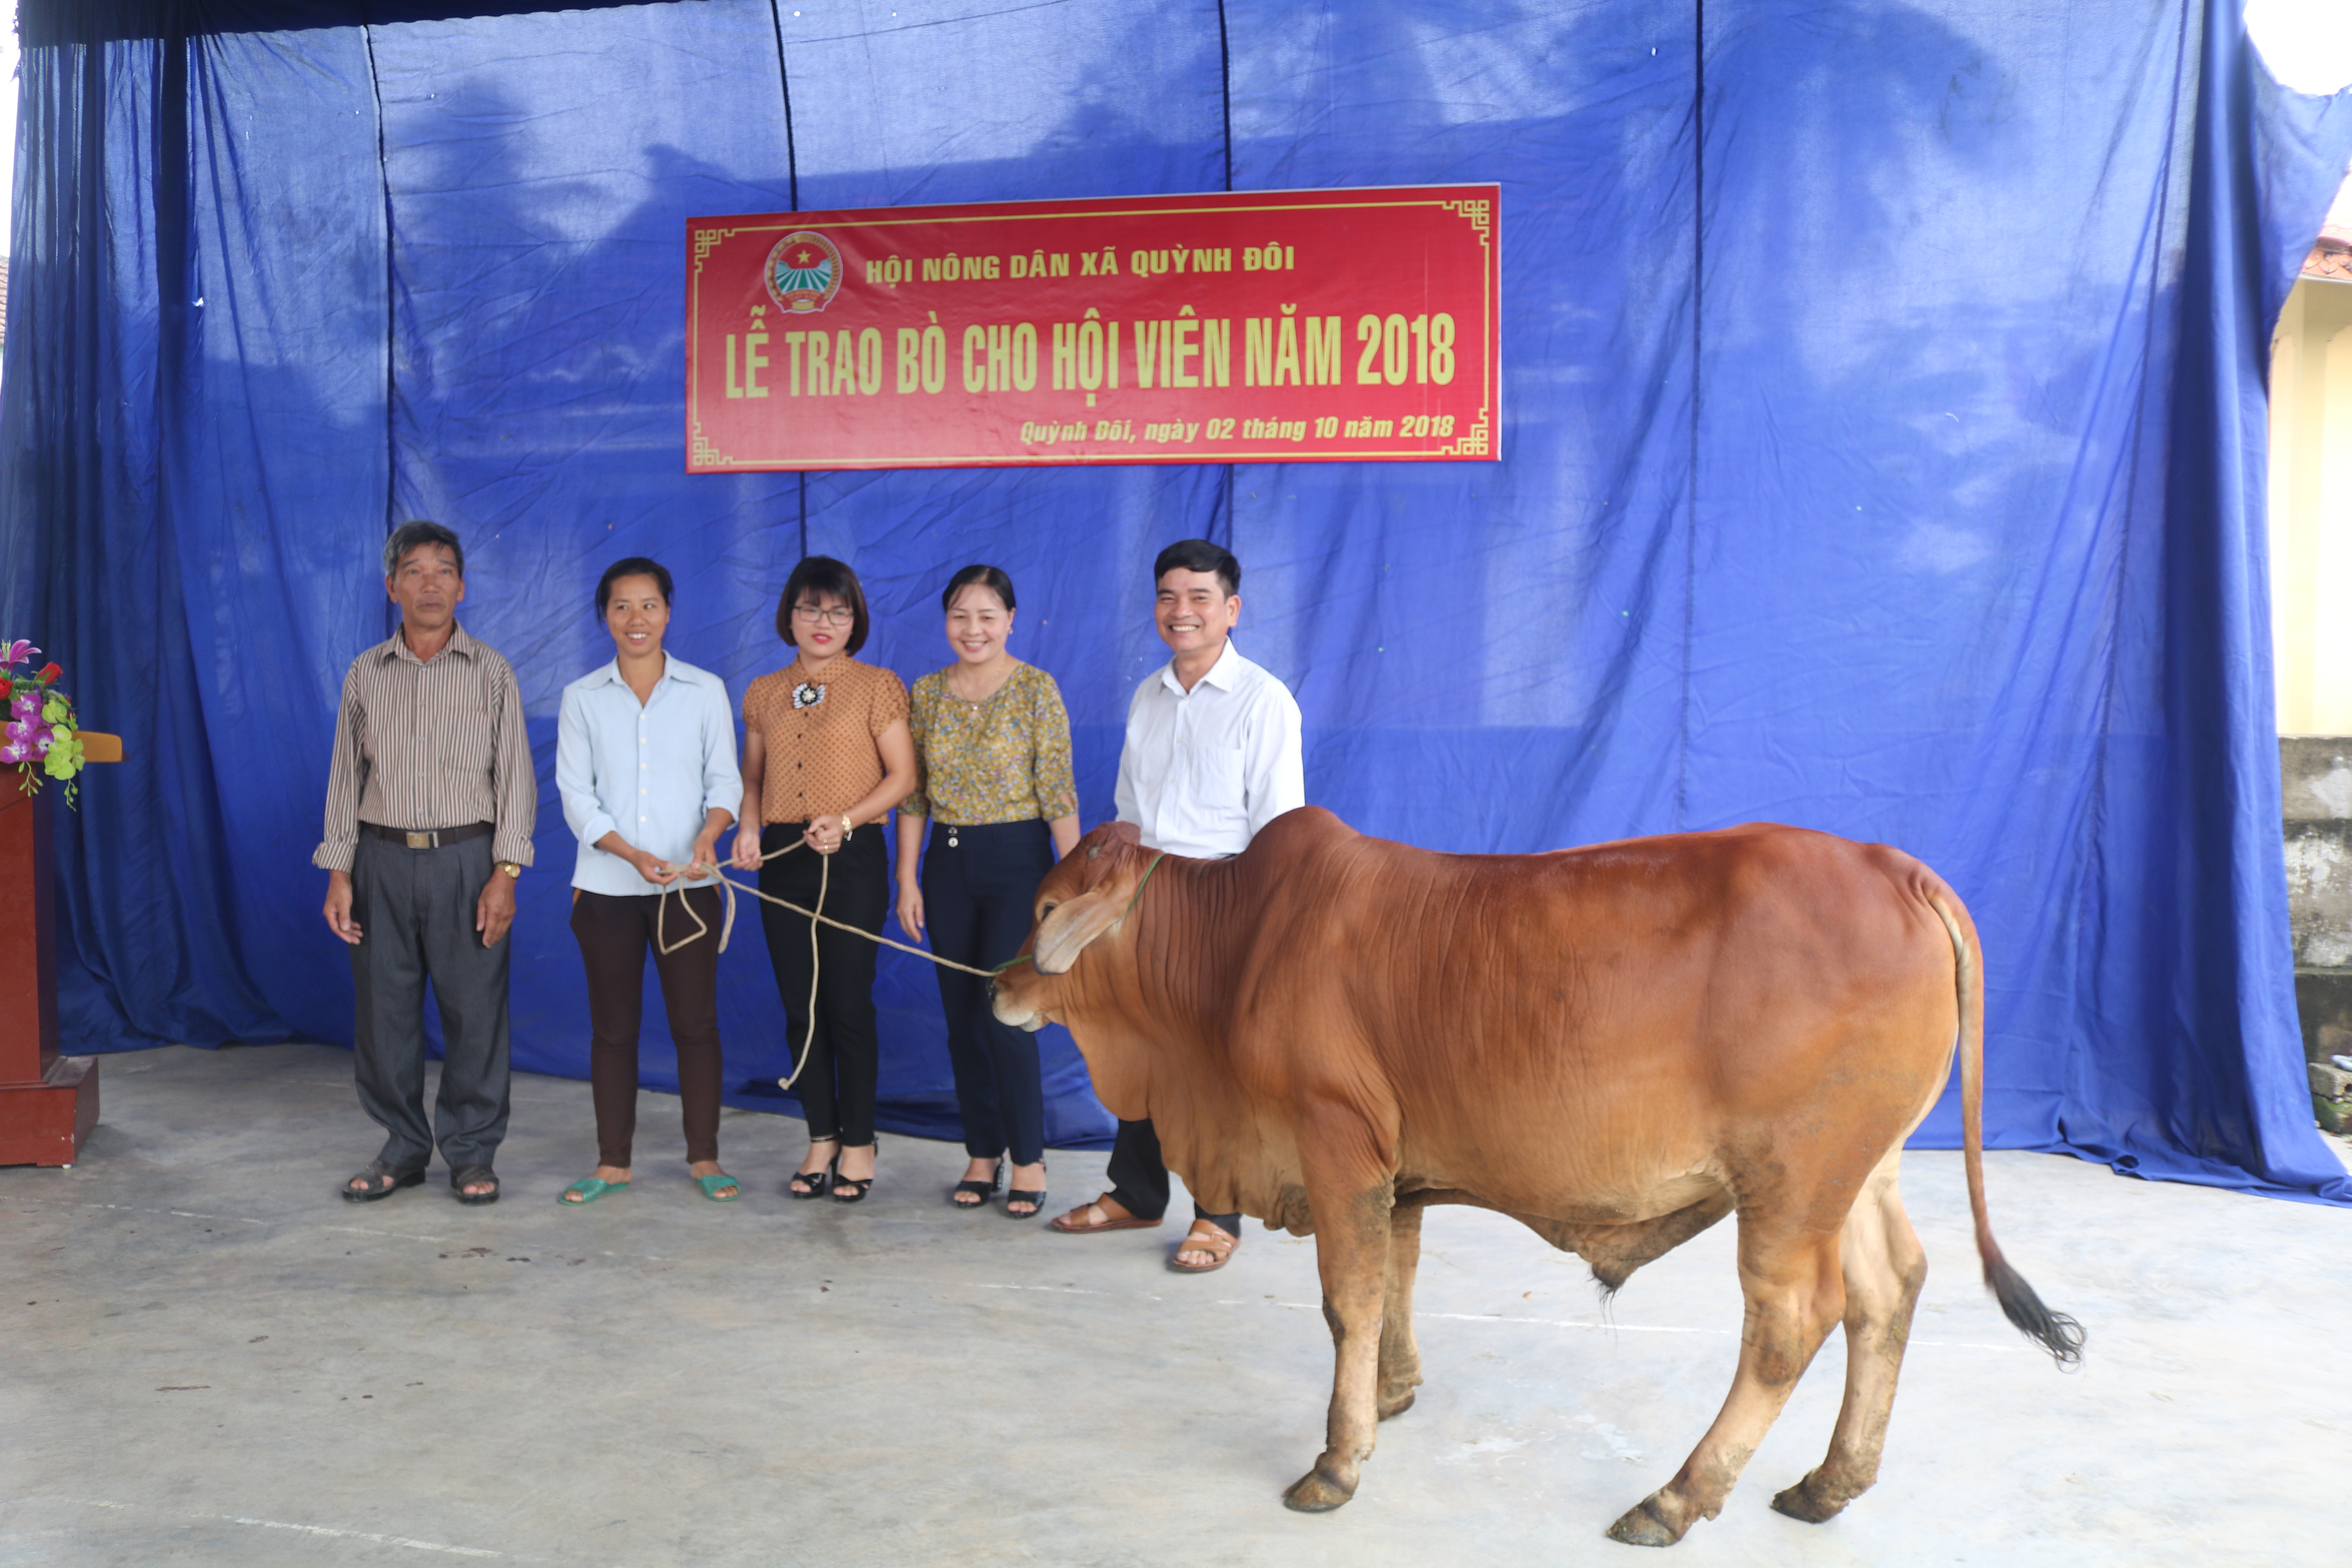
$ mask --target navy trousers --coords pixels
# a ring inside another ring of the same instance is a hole
[[[1031,926],[1036,887],[1055,862],[1046,824],[1034,818],[1011,823],[954,827],[934,823],[922,868],[922,891],[931,948],[938,956],[980,968],[992,968],[1017,955]],[[993,1015],[990,984],[980,977],[937,968],[950,1055],[967,1152],[974,1159],[993,1159],[1008,1152],[1014,1165],[1034,1164],[1044,1157],[1044,1110],[1036,1037],[1001,1022]]]

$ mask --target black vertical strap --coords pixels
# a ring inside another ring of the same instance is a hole
[[[779,0],[771,0],[772,22],[776,41],[779,78],[786,133],[790,206],[792,211],[801,210],[798,192],[796,147],[785,46]],[[808,482],[805,469],[799,474],[798,492],[799,510],[799,558],[805,559],[808,553]]]
[[[1690,416],[1686,513],[1685,584],[1678,773],[1673,827],[1683,830],[1688,820],[1692,668],[1694,657],[1697,511],[1701,441],[1703,297],[1705,259],[1705,0],[1695,0],[1694,65],[1694,211]]]
[[[367,6],[362,5],[362,30],[374,108],[379,177],[383,218],[384,337],[384,432],[386,464],[385,525],[387,542],[397,524],[396,345],[396,300],[393,205],[390,193],[385,127],[380,81]],[[388,637],[394,628],[394,606],[387,600],[383,607]]]

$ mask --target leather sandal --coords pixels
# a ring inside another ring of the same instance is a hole
[[[864,1200],[875,1184],[875,1176],[859,1179],[849,1178],[841,1174],[838,1168],[840,1155],[836,1155],[832,1194],[835,1202],[842,1204],[854,1204]],[[878,1155],[878,1138],[873,1144],[863,1146],[872,1149]]]
[[[1024,1220],[1035,1217],[1042,1210],[1048,1194],[1047,1189],[1042,1187],[1034,1190],[1011,1189],[1006,1192],[1004,1214],[1008,1217],[1017,1220]],[[1026,1211],[1016,1211],[1011,1205],[1016,1203],[1026,1203],[1029,1206]]]
[[[1064,1234],[1086,1235],[1135,1228],[1154,1228],[1164,1223],[1164,1216],[1147,1219],[1135,1215],[1107,1193],[1091,1202],[1049,1221],[1049,1229]]]
[[[787,1193],[793,1199],[805,1201],[822,1198],[828,1195],[836,1178],[835,1173],[839,1158],[837,1153],[826,1167],[814,1172],[796,1172],[788,1183]]]
[[[402,1188],[422,1184],[426,1174],[422,1167],[404,1171],[396,1170],[380,1158],[362,1171],[354,1173],[339,1190],[347,1202],[363,1203],[377,1201]],[[353,1187],[350,1183],[364,1181],[369,1184],[363,1187]]]
[[[491,1167],[486,1164],[471,1164],[452,1170],[450,1180],[453,1194],[461,1204],[478,1205],[497,1202],[500,1191],[499,1180]],[[469,1194],[464,1190],[469,1184],[487,1182],[490,1184],[490,1191],[479,1194]]]
[[[1225,1266],[1241,1239],[1211,1222],[1196,1219],[1194,1226],[1171,1253],[1167,1266],[1171,1271],[1187,1274],[1203,1274],[1215,1271]],[[1213,1261],[1205,1264],[1187,1264],[1180,1261],[1181,1255],[1188,1250],[1211,1253]]]
[[[985,1206],[988,1199],[1003,1187],[1004,1177],[1003,1161],[1000,1158],[992,1178],[985,1182],[975,1179],[966,1179],[956,1184],[949,1192],[949,1203],[960,1210],[976,1211]],[[961,1201],[962,1194],[972,1194],[972,1202]]]

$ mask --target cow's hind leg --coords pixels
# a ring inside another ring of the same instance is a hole
[[[1391,1221],[1378,1365],[1377,1415],[1382,1421],[1402,1413],[1414,1403],[1414,1390],[1423,1379],[1412,1322],[1412,1299],[1419,1255],[1423,1208],[1415,1205],[1394,1208]]]
[[[1738,1267],[1746,1306],[1741,1348],[1732,1389],[1717,1418],[1673,1480],[1617,1520],[1607,1534],[1630,1545],[1672,1545],[1700,1518],[1713,1518],[1829,1331],[1839,1320],[1844,1307],[1837,1235],[1810,1235],[1741,1214]]]
[[[1897,1185],[1900,1147],[1882,1161],[1855,1203],[1841,1238],[1841,1253],[1846,1296],[1847,1370],[1843,1403],[1827,1456],[1821,1466],[1774,1499],[1775,1510],[1810,1522],[1825,1521],[1872,1485],[1875,1479],[1913,1314],[1926,1275],[1926,1258],[1900,1202]]]

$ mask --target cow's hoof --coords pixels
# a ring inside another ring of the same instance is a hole
[[[1415,1390],[1408,1388],[1400,1394],[1381,1397],[1377,1406],[1378,1420],[1385,1421],[1402,1414],[1412,1407],[1416,1399]]]
[[[1842,1512],[1848,1500],[1833,1500],[1814,1489],[1816,1475],[1808,1475],[1803,1480],[1778,1493],[1772,1500],[1772,1509],[1787,1516],[1811,1523],[1822,1523]]]
[[[1286,1507],[1296,1511],[1320,1512],[1336,1509],[1349,1501],[1355,1489],[1352,1484],[1343,1486],[1325,1474],[1319,1465],[1301,1479],[1285,1493],[1284,1500]]]
[[[1606,1532],[1609,1538],[1628,1544],[1658,1547],[1674,1545],[1685,1531],[1669,1524],[1657,1506],[1657,1499],[1654,1494],[1620,1518]]]

